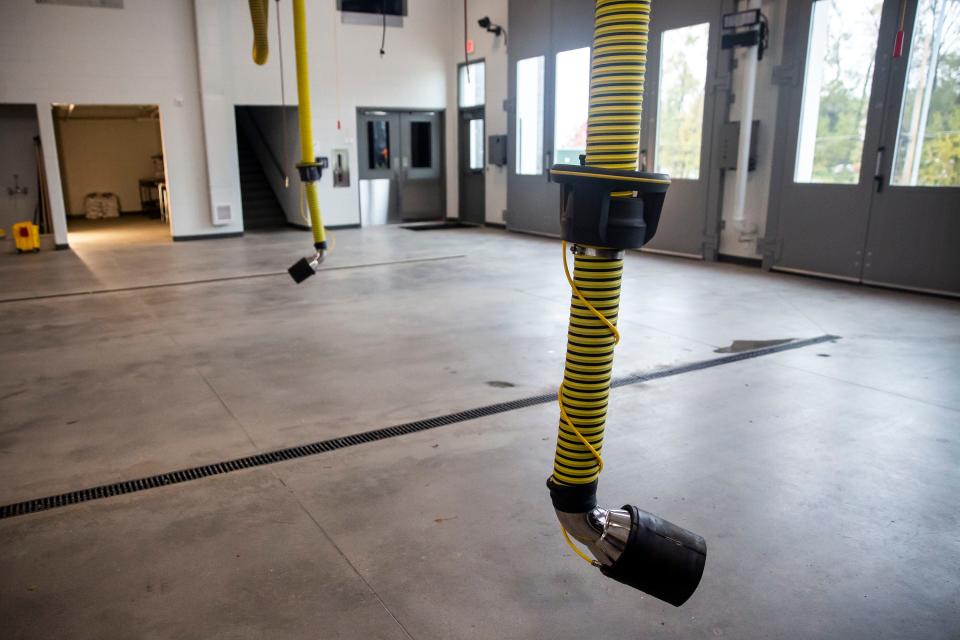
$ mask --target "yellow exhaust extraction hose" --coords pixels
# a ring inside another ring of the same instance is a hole
[[[268,59],[269,51],[267,31],[269,11],[269,0],[249,0],[249,7],[254,36],[252,52],[253,61],[258,65],[264,65]]]
[[[305,0],[293,0],[294,27],[297,77],[298,103],[301,149],[301,163],[312,164],[316,161],[313,145],[311,102],[309,75]],[[304,182],[314,243],[317,248],[325,248],[326,236],[319,205],[318,184],[314,181]]]
[[[560,418],[552,482],[561,486],[587,485],[596,481],[603,466],[601,455],[613,364],[613,351],[620,337],[616,327],[619,305],[623,260],[604,256],[603,247],[591,248],[578,247],[572,277],[568,272],[565,241],[563,247],[564,268],[572,291],[564,378],[559,390]],[[591,66],[586,165],[611,169],[637,170],[644,79],[650,14],[650,1],[596,0]]]

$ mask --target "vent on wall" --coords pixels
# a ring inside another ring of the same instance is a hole
[[[232,223],[234,220],[232,210],[232,206],[229,204],[219,204],[214,206],[213,225],[224,225]]]

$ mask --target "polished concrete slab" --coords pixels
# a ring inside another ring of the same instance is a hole
[[[679,611],[605,579],[564,548],[542,483],[550,467],[556,410],[545,405],[284,464],[0,522],[0,624],[17,637],[316,637],[515,638],[728,637],[954,638],[960,635],[960,532],[955,498],[960,489],[960,306],[954,301],[643,254],[626,259],[618,375],[710,358],[735,340],[764,340],[836,334],[840,341],[616,390],[601,498],[616,505],[632,501],[705,535],[711,550],[703,586]],[[491,230],[409,231],[387,227],[340,231],[326,271],[297,287],[278,274],[310,246],[306,234],[290,231],[211,241],[120,246],[93,242],[76,251],[0,257],[0,300],[108,289],[123,291],[0,302],[0,504],[352,433],[551,390],[561,373],[568,295],[557,242]],[[245,275],[261,277],[175,285]]]
[[[116,248],[121,246],[165,244],[172,242],[169,223],[146,215],[128,214],[115,218],[87,219],[83,217],[71,217],[68,221],[68,243],[73,249],[82,251],[86,249],[95,250],[100,247]]]

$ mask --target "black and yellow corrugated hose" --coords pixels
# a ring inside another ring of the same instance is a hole
[[[547,482],[563,536],[576,554],[608,576],[678,606],[687,600],[700,582],[707,548],[702,537],[628,504],[618,510],[599,507],[596,497],[599,476],[603,468],[602,452],[616,346],[619,341],[618,323],[624,249],[642,247],[655,233],[670,176],[637,172],[650,14],[650,0],[596,0],[591,67],[586,154],[580,166],[556,165],[551,170],[551,179],[563,185],[561,222],[563,266],[572,293],[563,381],[558,389],[559,426],[552,474]],[[575,256],[572,276],[567,261],[568,241]],[[588,548],[590,555],[575,544],[573,539]]]
[[[603,465],[601,455],[612,371],[614,348],[619,340],[616,324],[619,305],[623,260],[576,254],[572,280],[566,265],[566,242],[563,243],[564,268],[573,293],[572,297],[564,378],[560,387],[559,400],[561,417],[552,480],[557,485],[581,485],[596,482]],[[650,1],[597,0],[592,52],[587,136],[586,165],[610,169],[637,170],[644,79],[650,15]]]
[[[305,0],[292,0],[297,77],[298,111],[300,134],[301,162],[297,165],[305,193],[308,208],[315,253],[312,257],[302,259],[289,269],[290,274],[297,282],[301,282],[314,273],[318,265],[322,262],[327,248],[326,233],[321,214],[318,189],[323,166],[315,154],[313,145],[312,114]],[[270,0],[249,0],[249,5],[254,36],[252,56],[255,64],[264,65],[268,58],[268,5]]]

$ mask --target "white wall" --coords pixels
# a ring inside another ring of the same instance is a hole
[[[773,147],[778,101],[778,87],[772,81],[773,68],[781,64],[786,7],[786,0],[763,0],[762,10],[770,22],[770,46],[757,66],[756,93],[754,103],[754,120],[760,121],[757,145],[757,168],[748,174],[746,197],[745,216],[742,224],[738,225],[732,220],[734,205],[735,171],[725,171],[723,187],[722,219],[725,223],[720,235],[719,253],[729,255],[753,258],[761,257],[756,242],[765,235],[773,161]],[[730,107],[729,121],[740,121],[741,101],[742,63],[732,72],[732,90],[737,98]],[[745,50],[737,50],[736,57],[741,61],[747,54]]]
[[[411,0],[403,28],[387,27],[385,57],[379,55],[381,31],[379,25],[341,24],[335,1],[307,2],[310,73],[313,108],[313,134],[316,154],[329,156],[332,148],[350,149],[350,171],[354,179],[350,187],[333,189],[331,172],[325,172],[320,185],[320,200],[326,226],[359,224],[359,194],[357,184],[356,109],[360,107],[443,109],[447,104],[450,56],[449,33],[453,3],[448,0]],[[196,18],[208,149],[213,197],[229,201],[240,208],[240,198],[233,109],[235,105],[281,105],[279,59],[276,35],[276,4],[270,2],[270,60],[260,68],[251,61],[252,32],[247,4],[233,0],[196,0]],[[280,2],[286,104],[297,104],[293,30],[291,2]]]
[[[122,211],[140,211],[139,179],[152,177],[154,172],[152,156],[162,153],[159,122],[154,120],[129,119],[65,119],[58,123],[62,173],[68,215],[84,214],[84,197],[90,192],[111,192],[118,195]]]
[[[210,222],[209,195],[200,100],[193,5],[190,0],[125,0],[123,10],[36,4],[35,0],[2,0],[0,10],[0,102],[36,103],[48,177],[56,243],[67,243],[65,213],[50,105],[56,103],[101,104],[159,104],[171,201],[173,235],[182,236],[241,230],[240,224],[214,228]]]
[[[10,227],[16,223],[32,219],[37,200],[37,180],[35,144],[33,138],[38,135],[39,129],[35,109],[30,105],[0,105],[0,226],[10,234]],[[10,196],[6,188],[14,186],[14,173],[19,175],[19,184],[27,189],[26,195]]]
[[[484,16],[489,16],[492,22],[507,29],[507,45],[509,45],[508,0],[469,0],[468,5],[467,26],[469,38],[474,39],[475,51],[470,56],[470,60],[485,59],[486,92],[485,113],[485,136],[507,134],[507,114],[503,109],[503,102],[507,99],[508,59],[503,36],[497,37],[478,26],[477,21]],[[456,218],[459,207],[457,117],[457,64],[464,60],[463,11],[463,2],[453,2],[453,10],[449,27],[451,59],[447,66],[448,84],[447,102],[450,106],[447,112],[447,216]],[[485,169],[485,219],[487,223],[503,224],[503,211],[507,208],[507,166],[497,167],[488,164]]]

